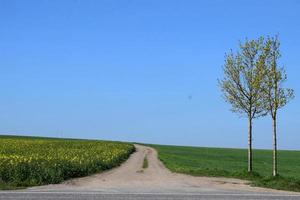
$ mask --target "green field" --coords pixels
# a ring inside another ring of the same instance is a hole
[[[5,136],[0,136],[0,188],[5,189],[9,189],[46,184],[57,183],[70,178],[84,176],[112,168],[119,165],[128,158],[130,154],[134,151],[134,146],[128,143],[88,140],[64,139],[29,137]]]
[[[247,174],[247,149],[241,149],[211,148],[172,146],[155,145],[149,145],[158,150],[160,160],[173,172],[184,173],[197,176],[214,176],[231,177],[251,180],[253,185],[287,190],[300,191],[300,151],[278,151],[279,159],[279,172],[280,176],[275,178],[272,177],[272,151],[268,150],[254,150],[253,157],[254,155],[254,174]]]

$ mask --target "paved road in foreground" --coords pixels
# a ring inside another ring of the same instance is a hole
[[[36,199],[51,200],[55,199],[58,200],[70,200],[68,199],[77,200],[103,200],[101,199],[110,200],[171,200],[300,200],[300,195],[284,195],[262,194],[153,194],[149,193],[131,194],[103,193],[95,192],[60,192],[0,192],[0,199],[7,200],[15,199],[30,200],[38,200]]]

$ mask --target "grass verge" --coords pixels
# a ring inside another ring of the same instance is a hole
[[[157,149],[159,158],[165,165],[169,169],[174,172],[187,174],[197,176],[228,177],[249,180],[253,186],[265,187],[275,189],[300,192],[300,151],[279,151],[279,169],[280,175],[277,177],[272,177],[272,151],[268,150],[254,150],[254,168],[255,172],[249,174],[247,171],[247,149],[210,148],[174,146],[156,145],[148,145]]]

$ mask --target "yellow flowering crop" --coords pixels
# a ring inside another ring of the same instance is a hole
[[[6,184],[9,184],[17,186],[28,186],[55,183],[60,182],[69,178],[83,176],[102,171],[117,166],[122,162],[127,159],[134,150],[134,145],[127,143],[90,140],[56,139],[25,137],[16,137],[2,136],[0,139],[0,181]]]

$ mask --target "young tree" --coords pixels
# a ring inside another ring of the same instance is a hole
[[[244,44],[240,43],[240,50],[236,55],[231,52],[225,56],[224,75],[223,80],[219,81],[220,86],[226,101],[231,104],[233,112],[239,113],[240,115],[248,117],[249,128],[248,133],[248,172],[252,172],[252,129],[253,119],[262,116],[266,114],[263,105],[261,93],[261,88],[263,77],[263,65],[261,64],[263,59],[263,50],[264,40],[262,37],[256,40],[246,40]]]
[[[280,43],[277,36],[272,38],[268,37],[266,41],[264,52],[265,52],[265,64],[264,62],[265,70],[265,80],[262,89],[266,111],[270,114],[273,122],[273,176],[277,176],[278,171],[277,168],[277,124],[277,116],[278,110],[284,106],[294,97],[294,93],[292,89],[288,89],[283,87],[283,83],[287,80],[287,76],[283,67],[280,68],[278,65],[278,60],[281,56],[279,46],[280,48]]]

